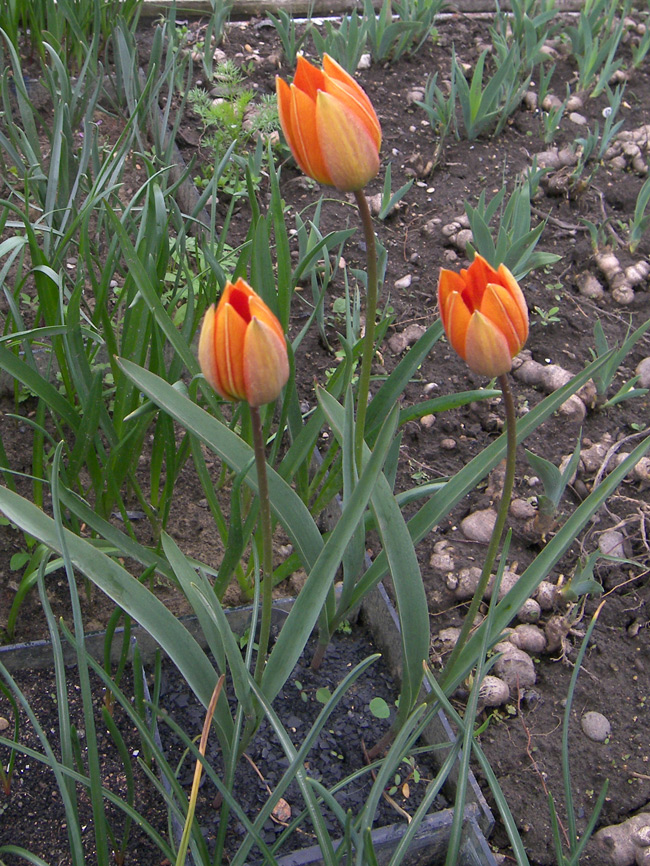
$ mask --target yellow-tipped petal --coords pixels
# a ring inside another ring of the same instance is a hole
[[[499,376],[509,371],[512,366],[512,356],[505,336],[483,315],[479,312],[475,312],[471,317],[467,331],[465,343],[465,359],[470,369],[476,373],[490,378]]]
[[[288,380],[289,368],[285,339],[280,339],[274,329],[254,316],[247,329],[244,350],[244,375],[246,399],[251,406],[256,407],[275,400]]]
[[[505,287],[489,284],[486,289],[481,306],[481,313],[489,319],[496,328],[502,332],[508,343],[510,351],[513,356],[519,352],[524,343],[527,332],[527,322],[522,319],[521,312],[516,302]]]
[[[198,361],[203,374],[210,385],[217,391],[218,376],[216,367],[215,340],[215,323],[216,309],[213,304],[206,312],[203,321],[199,337],[198,352]]]
[[[339,100],[327,93],[319,92],[317,99],[316,115],[318,138],[323,159],[332,184],[341,191],[355,191],[363,188],[379,171],[379,156],[376,146],[363,122]]]

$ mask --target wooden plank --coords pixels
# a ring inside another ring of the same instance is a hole
[[[311,13],[312,17],[338,16],[349,13],[355,9],[361,11],[363,4],[352,0],[288,0],[235,0],[232,7],[231,18],[240,20],[263,15],[283,9],[292,16],[305,17]],[[210,0],[145,0],[142,15],[148,17],[155,17],[167,14],[175,4],[177,17],[205,17],[211,13],[212,7]],[[451,14],[459,12],[465,14],[484,13],[494,13],[496,9],[496,0],[455,0],[443,10],[443,14]],[[580,11],[583,4],[580,0],[556,0],[557,11]],[[503,10],[510,10],[509,0],[504,0],[499,4]],[[373,0],[376,9],[381,9],[382,0]]]

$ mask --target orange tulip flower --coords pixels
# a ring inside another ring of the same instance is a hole
[[[438,305],[444,329],[453,348],[474,372],[491,378],[502,375],[511,369],[513,357],[519,353],[528,338],[528,310],[522,291],[511,273],[502,263],[496,271],[483,257],[477,254],[469,268],[461,270],[460,274],[445,269],[441,270],[438,287]]]
[[[297,163],[303,172],[320,183],[333,186],[342,191],[356,191],[361,189],[379,172],[379,151],[381,143],[381,128],[372,104],[363,90],[351,76],[328,55],[324,55],[322,71],[302,57],[298,57],[296,72],[292,86],[277,76],[276,85],[280,121],[286,139]]]
[[[271,402],[278,397],[289,376],[289,367],[285,337],[278,319],[249,285],[241,278],[234,284],[228,282],[217,306],[211,306],[206,313],[199,338],[198,359],[205,378],[222,397],[231,401],[247,401],[253,408]]]

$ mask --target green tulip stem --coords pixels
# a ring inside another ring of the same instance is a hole
[[[444,689],[447,671],[452,671],[469,637],[480,605],[487,588],[500,544],[511,500],[515,474],[517,436],[516,438],[516,418],[514,401],[507,374],[502,374],[498,378],[506,413],[506,467],[502,494],[497,513],[497,517],[489,543],[480,580],[473,596],[462,626],[458,640],[441,675],[440,684]]]
[[[267,660],[272,614],[272,566],[272,526],[264,440],[259,407],[250,407],[260,507],[260,524],[262,540],[262,568],[261,591],[262,603],[260,633],[254,676],[256,683],[260,684]]]
[[[375,348],[374,344],[378,295],[378,279],[376,242],[372,218],[366,197],[362,189],[354,193],[361,219],[366,246],[367,271],[366,318],[361,368],[359,376],[357,412],[355,435],[355,453],[357,468],[361,473],[366,417],[372,364]]]

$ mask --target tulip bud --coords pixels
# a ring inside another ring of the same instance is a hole
[[[511,273],[502,263],[496,271],[483,257],[477,254],[469,268],[461,270],[460,274],[445,269],[441,270],[438,287],[438,302],[441,319],[450,344],[474,372],[492,378],[503,374],[511,370],[513,357],[523,348],[528,336],[528,310],[522,291]]]
[[[277,399],[288,378],[289,368],[285,337],[280,323],[268,307],[247,283],[241,277],[236,284],[227,283],[218,305],[209,307],[204,318],[199,339],[198,360],[205,378],[223,398],[232,401],[247,401],[253,408]]]
[[[381,138],[381,128],[372,104],[362,88],[339,64],[325,53],[322,71],[311,64],[302,56],[298,57],[296,73],[291,86],[278,77],[276,83],[279,116],[284,135],[296,161],[303,172],[320,183],[333,186],[342,191],[356,191],[361,189],[378,173]]]

